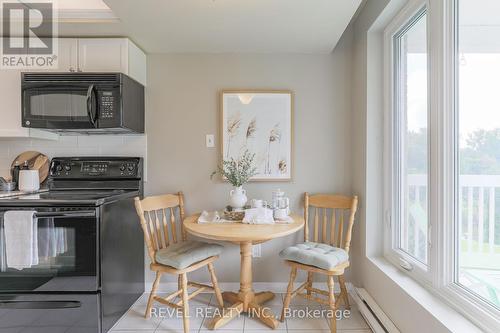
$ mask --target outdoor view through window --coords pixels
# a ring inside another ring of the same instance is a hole
[[[398,90],[397,97],[397,125],[395,129],[397,134],[396,140],[398,160],[398,189],[400,201],[399,206],[399,229],[397,237],[400,249],[422,263],[427,264],[428,190],[428,129],[427,71],[427,43],[426,14],[422,12],[415,16],[413,20],[395,36],[396,79]]]
[[[459,258],[457,279],[460,284],[500,308],[500,88],[498,81],[500,74],[500,41],[498,37],[500,32],[500,1],[482,0],[460,0],[458,10],[458,53],[457,57],[458,97],[458,149],[459,165],[457,215],[458,219],[458,237]]]

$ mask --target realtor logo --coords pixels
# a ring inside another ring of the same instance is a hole
[[[0,67],[4,69],[12,68],[14,69],[45,68],[57,68],[57,41],[56,34],[57,26],[55,16],[56,12],[54,5],[51,1],[35,1],[30,2],[8,1],[2,1],[1,5],[2,21],[2,25],[1,60]]]

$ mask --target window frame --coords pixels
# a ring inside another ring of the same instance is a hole
[[[500,310],[456,282],[455,278],[458,267],[458,226],[456,221],[458,204],[458,142],[457,138],[458,110],[458,6],[458,0],[410,0],[387,26],[384,32],[384,145],[383,153],[384,169],[384,257],[402,271],[414,279],[485,331],[492,332],[500,331]],[[413,18],[425,6],[427,17],[428,87],[428,213],[429,220],[428,228],[428,259],[427,272],[415,259],[394,247],[394,232],[398,229],[394,227],[394,161],[395,157],[393,129],[394,121],[394,55],[392,42],[394,35]],[[400,258],[410,262],[415,268],[409,271],[402,268]]]
[[[436,42],[441,48],[442,62],[437,68],[441,72],[441,76],[436,83],[436,92],[444,97],[438,102],[444,111],[441,116],[439,129],[442,134],[442,142],[438,147],[442,152],[442,156],[438,156],[439,162],[437,166],[442,175],[441,181],[437,183],[440,190],[439,199],[443,204],[436,207],[437,215],[443,223],[439,235],[436,255],[443,264],[435,271],[434,285],[441,296],[445,297],[449,303],[479,326],[494,332],[500,330],[500,310],[486,301],[481,297],[458,283],[455,279],[459,268],[459,246],[458,213],[459,175],[458,106],[458,42],[458,0],[444,0],[442,6],[435,6],[436,16],[444,18],[440,37]]]
[[[428,211],[427,265],[423,263],[399,248],[399,231],[398,218],[400,214],[399,207],[395,205],[400,188],[399,178],[393,177],[399,170],[396,156],[399,151],[397,145],[399,141],[394,127],[399,127],[400,120],[398,116],[399,105],[397,85],[399,72],[395,69],[399,64],[396,58],[395,38],[405,30],[410,28],[419,19],[425,14],[427,29],[427,68],[429,69],[429,31],[428,2],[424,0],[415,0],[409,2],[387,27],[384,32],[384,45],[385,53],[384,57],[385,79],[384,88],[386,92],[385,96],[384,165],[385,184],[384,203],[385,220],[384,241],[384,256],[392,263],[425,284],[431,281],[430,269],[431,265],[430,248],[430,216]],[[430,117],[429,98],[427,104],[427,114],[428,130],[427,151],[430,157]],[[428,164],[427,182],[430,182],[430,165]],[[427,81],[428,97],[430,90],[428,70]],[[428,191],[428,208],[430,208],[430,195]]]

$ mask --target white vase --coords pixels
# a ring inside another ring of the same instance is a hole
[[[247,201],[246,190],[243,189],[242,186],[239,186],[230,191],[230,201],[229,203],[233,210],[242,210],[245,205]]]

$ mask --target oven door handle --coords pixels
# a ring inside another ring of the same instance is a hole
[[[95,217],[96,215],[95,211],[93,210],[85,210],[87,211],[63,212],[37,212],[35,213],[35,217],[40,218],[69,218],[90,217]]]
[[[88,88],[87,93],[87,97],[86,101],[87,105],[87,113],[90,121],[94,128],[97,128],[96,119],[97,121],[97,104],[95,101],[94,89],[94,85],[92,83]]]
[[[59,309],[80,308],[81,306],[81,301],[0,301],[0,309]]]

